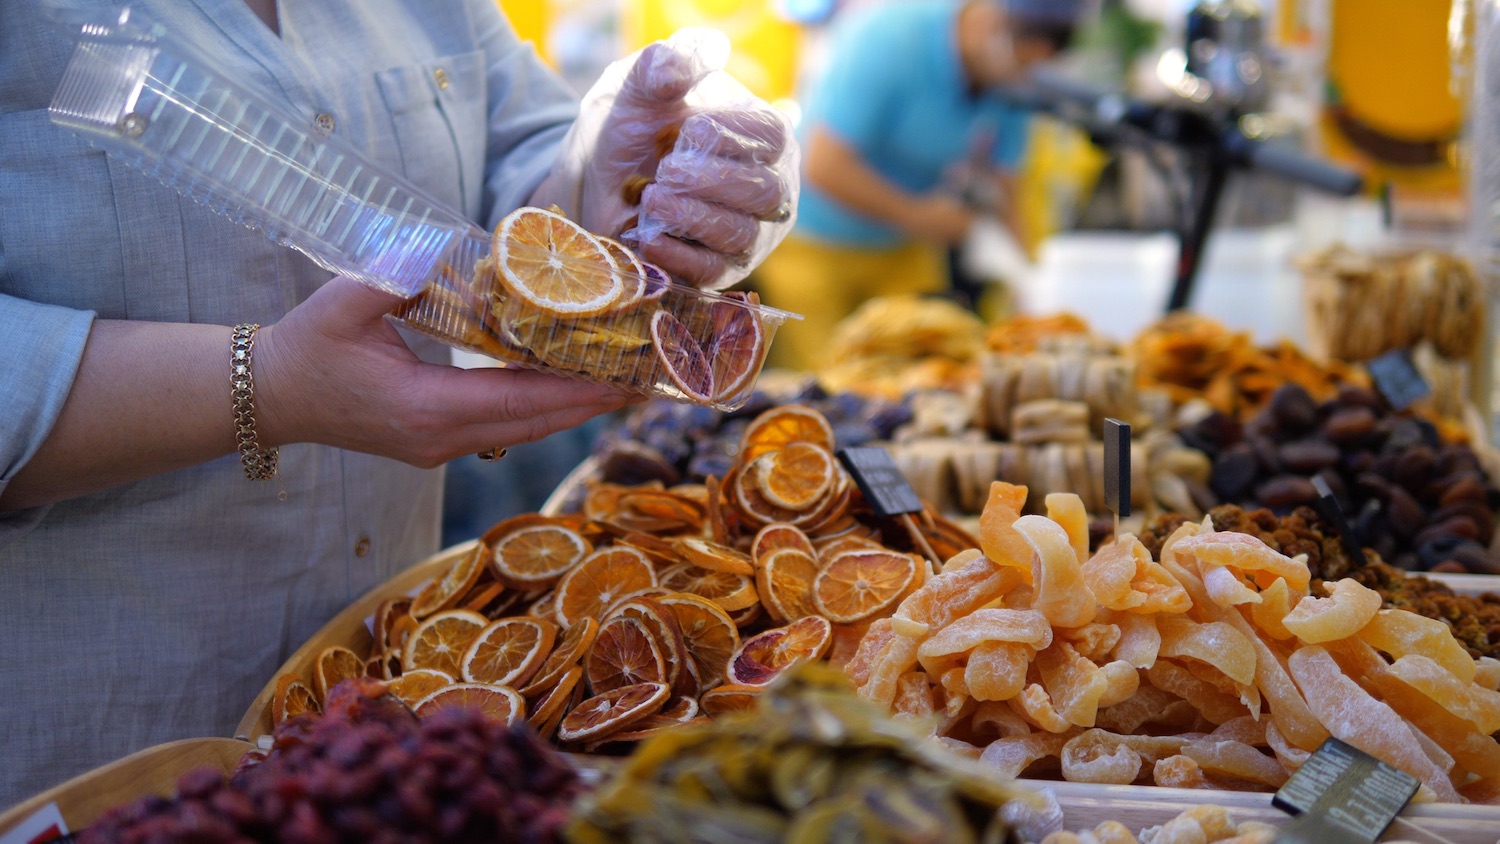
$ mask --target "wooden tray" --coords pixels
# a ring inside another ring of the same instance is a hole
[[[332,645],[343,645],[362,655],[369,652],[373,643],[367,623],[381,602],[389,597],[413,594],[434,577],[445,571],[461,558],[471,552],[477,543],[477,539],[452,546],[420,562],[369,591],[330,620],[312,637],[294,652],[269,680],[251,704],[235,731],[235,738],[255,743],[261,736],[270,735],[273,729],[271,705],[278,678],[287,672],[294,673],[311,687],[313,662],[321,651]]]
[[[112,807],[149,795],[169,795],[174,794],[179,777],[190,770],[203,766],[215,767],[226,773],[232,771],[252,745],[244,741],[222,738],[201,738],[175,741],[150,747],[81,775],[14,806],[0,815],[0,835],[7,833],[38,811],[51,804],[55,804],[68,828],[76,832],[91,824]]]

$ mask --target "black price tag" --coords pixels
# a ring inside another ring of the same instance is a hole
[[[1104,494],[1106,507],[1120,517],[1131,516],[1131,425],[1118,419],[1106,418],[1103,426],[1104,460]]]
[[[1273,805],[1300,818],[1282,830],[1277,842],[1308,842],[1312,844],[1374,844],[1416,793],[1420,784],[1417,779],[1335,738],[1329,737],[1273,797]]]
[[[1431,388],[1413,362],[1408,352],[1404,350],[1392,350],[1369,361],[1366,366],[1376,389],[1394,410],[1404,410],[1419,400],[1431,394]]]
[[[880,447],[858,447],[839,450],[837,455],[877,514],[883,517],[922,512],[925,507],[897,465],[889,451]]]
[[[1313,485],[1319,496],[1314,503],[1316,510],[1336,531],[1346,552],[1356,566],[1363,567],[1367,561],[1360,543],[1344,515],[1341,505],[1323,477],[1315,475],[1312,479]]]

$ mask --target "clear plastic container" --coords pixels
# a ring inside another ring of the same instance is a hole
[[[51,119],[189,197],[309,256],[323,267],[412,300],[394,314],[400,322],[455,347],[490,355],[506,362],[730,410],[747,400],[777,327],[796,315],[763,306],[741,294],[710,294],[626,269],[617,272],[628,295],[585,316],[564,314],[516,292],[541,282],[509,282],[490,255],[495,239],[484,230],[289,110],[237,84],[200,51],[177,39],[135,6],[122,9],[64,13],[58,17],[80,31],[79,42],[51,104]],[[611,273],[597,262],[550,256],[570,277],[588,282]],[[549,256],[528,256],[525,244],[502,244],[520,266]]]

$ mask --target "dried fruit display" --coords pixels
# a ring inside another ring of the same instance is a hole
[[[1068,495],[1047,496],[1048,516],[1021,515],[1027,490],[997,481],[980,522],[979,548],[958,555],[884,619],[874,622],[846,667],[862,696],[929,725],[934,734],[1006,775],[1059,776],[1077,782],[1266,790],[1277,788],[1330,733],[1419,778],[1434,799],[1451,802],[1488,798],[1500,783],[1500,746],[1491,735],[1500,724],[1500,660],[1472,658],[1443,623],[1403,610],[1383,609],[1381,595],[1349,578],[1314,586],[1305,561],[1288,557],[1248,534],[1215,530],[1211,521],[1182,523],[1154,554],[1128,533],[1090,554],[1080,505]]]
[[[1211,844],[1222,841],[1231,841],[1235,844],[1271,844],[1282,835],[1280,827],[1260,821],[1235,821],[1229,809],[1212,803],[1188,808],[1164,823],[1140,830],[1139,837],[1120,821],[1106,821],[1089,830],[1054,832],[1041,839],[1041,844],[1085,844],[1089,842],[1109,842],[1113,844],[1137,844],[1144,841],[1154,844]]]
[[[973,379],[977,361],[985,345],[985,325],[974,313],[948,300],[908,295],[873,297],[837,325],[826,345],[815,373],[820,384],[831,392],[852,392],[897,401],[915,390],[947,389],[960,390]]]
[[[455,707],[418,720],[377,681],[362,678],[341,682],[328,692],[324,715],[302,714],[278,725],[271,749],[259,760],[253,753],[230,778],[207,767],[182,776],[175,798],[150,797],[113,809],[79,835],[79,841],[117,844],[186,842],[381,841],[430,842],[559,841],[573,804],[584,788],[571,765],[524,729],[511,727],[470,707]]]
[[[729,472],[700,486],[589,484],[579,513],[562,516],[525,514],[500,522],[413,597],[391,596],[373,614],[371,654],[329,653],[341,664],[389,681],[391,692],[425,717],[454,705],[474,705],[511,724],[524,720],[545,737],[578,751],[611,750],[676,725],[744,708],[776,678],[804,662],[849,660],[866,629],[931,577],[933,563],[912,551],[924,543],[944,558],[976,543],[973,537],[929,511],[912,522],[876,517],[833,452],[837,433],[826,417],[805,405],[773,407],[744,425]],[[325,702],[289,672],[275,721]]]
[[[1003,806],[1034,801],[1038,798],[994,777],[851,694],[846,681],[835,672],[806,666],[785,677],[746,711],[650,738],[612,777],[582,802],[566,833],[572,842],[734,841],[739,842],[919,841],[998,842],[1006,840],[1007,827],[1000,814]]]
[[[1221,414],[1210,415],[1178,433],[1185,441],[1202,450],[1214,461],[1208,483],[1219,500],[1253,509],[1261,505],[1283,513],[1317,498],[1312,479],[1320,476],[1336,494],[1361,544],[1376,551],[1381,558],[1402,569],[1500,573],[1500,565],[1489,552],[1500,495],[1478,454],[1467,445],[1444,441],[1435,427],[1419,419],[1390,412],[1373,391],[1347,385],[1322,404],[1295,384],[1276,389],[1265,409],[1241,425]]]

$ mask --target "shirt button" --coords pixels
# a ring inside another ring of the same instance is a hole
[[[365,557],[369,554],[371,547],[371,540],[365,536],[361,536],[356,543],[354,550],[355,556],[361,558]]]
[[[331,114],[325,113],[320,113],[315,119],[315,124],[318,129],[325,134],[330,134],[336,129],[336,123],[335,119]]]
[[[437,67],[434,72],[434,76],[437,84],[440,90],[446,90],[449,86],[449,79],[446,70],[441,67]]]

